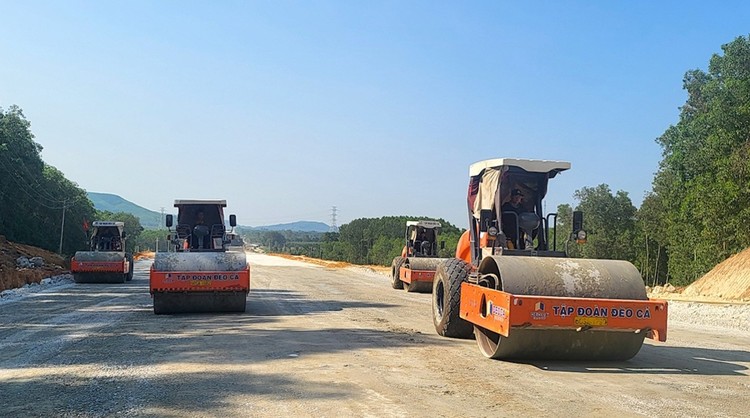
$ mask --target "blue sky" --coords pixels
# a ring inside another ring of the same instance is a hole
[[[356,218],[390,215],[423,215],[444,218],[465,228],[468,166],[475,161],[500,157],[570,160],[573,169],[552,180],[546,208],[551,211],[560,203],[573,203],[574,190],[603,183],[627,192],[637,207],[650,186],[662,152],[654,140],[676,121],[686,97],[681,81],[686,70],[706,67],[711,56],[736,37],[750,35],[750,2],[558,1],[516,2],[328,1],[290,2],[276,1],[198,2],[182,1],[0,1],[0,107],[18,104],[31,122],[44,159],[88,191],[115,193],[152,210],[170,206],[176,198],[224,198],[241,224],[258,225],[303,220],[329,221],[331,205],[339,208],[339,225]]]

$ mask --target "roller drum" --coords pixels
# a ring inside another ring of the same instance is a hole
[[[104,252],[84,251],[80,251],[75,253],[75,259],[80,262],[114,262],[121,261],[125,259],[125,252]]]
[[[105,272],[76,272],[72,274],[73,278],[76,283],[105,283],[110,284],[121,283],[125,283],[127,279],[127,274],[123,273]]]
[[[488,358],[497,359],[533,360],[618,361],[628,360],[637,354],[641,347],[645,338],[645,333],[639,333],[615,331],[598,331],[594,330],[580,331],[565,329],[527,329],[517,328],[510,331],[509,337],[505,337],[483,328],[474,326],[474,334],[481,352]]]
[[[404,266],[409,268],[413,270],[420,270],[435,271],[439,263],[445,260],[445,258],[425,258],[411,257],[406,259]]]
[[[197,291],[165,291],[153,292],[154,314],[191,313],[218,312],[246,312],[246,291]],[[155,271],[170,272],[238,272],[247,269],[246,256],[244,252],[226,251],[228,252],[160,252],[155,255],[153,266]]]
[[[500,279],[495,289],[518,295],[554,296],[561,297],[641,300],[648,300],[640,272],[630,263],[625,261],[557,258],[494,256],[483,259],[479,269],[480,276],[491,274]],[[558,360],[619,361],[630,359],[638,353],[644,341],[645,333],[591,329],[585,330],[546,328],[512,328],[506,337],[475,325],[474,333],[481,352],[487,357],[495,359],[535,359]],[[491,283],[494,277],[486,277]]]
[[[154,313],[158,315],[162,314],[191,313],[232,312],[239,313],[246,312],[246,294],[243,292],[158,292],[153,295]]]
[[[518,295],[525,295],[638,300],[647,300],[644,282],[638,270],[630,262],[617,260],[601,260],[548,257],[492,256],[482,260],[479,269],[480,275],[491,273],[499,277],[500,283],[495,289]]]
[[[107,271],[73,271],[72,273],[75,283],[123,283],[127,280],[128,274],[119,271],[115,272]],[[89,262],[121,262],[125,260],[126,256],[125,252],[108,251],[104,252],[94,251],[80,251],[75,253],[75,261],[84,263]]]
[[[241,271],[247,268],[246,256],[244,252],[231,252],[226,252],[162,252],[156,253],[153,266],[155,271],[179,272],[182,271],[194,272],[227,271]]]
[[[431,258],[411,257],[406,259],[403,266],[412,270],[429,271],[436,271],[438,264],[447,259],[444,258]],[[402,284],[408,292],[431,293],[433,285],[432,281],[412,281],[414,282]]]

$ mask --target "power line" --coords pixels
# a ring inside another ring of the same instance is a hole
[[[58,200],[46,199],[48,200],[52,200],[52,203],[46,203],[36,198],[44,196],[35,195],[30,192],[31,187],[20,183],[22,179],[17,172],[9,170],[6,164],[0,160],[3,166],[8,173],[8,177],[11,178],[18,188],[22,190],[30,199],[38,205],[53,210],[57,210],[74,205],[83,199],[79,196],[72,200],[68,199]]]
[[[17,172],[14,172],[8,169],[8,168],[3,161],[3,166],[9,174],[8,178],[9,177],[13,180],[17,187],[23,191],[30,199],[39,205],[45,207],[49,209],[62,209],[64,206],[50,206],[50,204],[44,203],[38,200],[28,189],[32,189],[27,185],[21,184],[20,181],[21,180]],[[59,204],[65,202],[61,200],[62,201],[55,201],[54,204]],[[16,176],[10,174],[12,173]]]
[[[43,198],[56,203],[61,203],[62,201],[45,189],[38,180],[39,176],[35,176],[27,166],[23,157],[19,154],[15,148],[21,148],[17,147],[6,146],[5,151],[9,154],[8,157],[9,162],[15,167],[19,167],[28,177],[30,184],[33,179],[34,184],[38,189],[37,193]],[[42,164],[42,171],[39,175],[44,176],[43,170],[47,165],[43,160],[39,160]],[[61,193],[65,193],[60,187],[59,185],[56,185],[58,189]],[[18,171],[14,170],[19,176]]]

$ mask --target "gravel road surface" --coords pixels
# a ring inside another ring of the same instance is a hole
[[[168,417],[239,416],[433,416],[454,417],[513,416],[746,416],[750,406],[750,331],[741,326],[749,308],[673,302],[667,344],[648,341],[633,360],[616,363],[505,362],[483,359],[474,342],[437,337],[431,324],[430,295],[392,290],[387,277],[362,269],[332,269],[264,255],[248,254],[251,270],[251,288],[246,313],[154,316],[148,291],[149,260],[137,261],[134,281],[124,284],[78,284],[55,287],[0,305],[0,416],[161,416]],[[731,311],[732,319],[727,325],[712,316]]]

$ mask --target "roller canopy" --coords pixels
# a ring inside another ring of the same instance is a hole
[[[475,218],[479,219],[481,210],[490,210],[502,203],[509,200],[512,189],[519,189],[526,197],[528,202],[539,202],[546,195],[548,179],[555,177],[558,173],[570,169],[570,163],[561,161],[531,160],[504,158],[500,158],[477,162],[471,165],[469,171],[471,178],[469,193],[470,208]],[[500,191],[500,199],[495,195]]]

